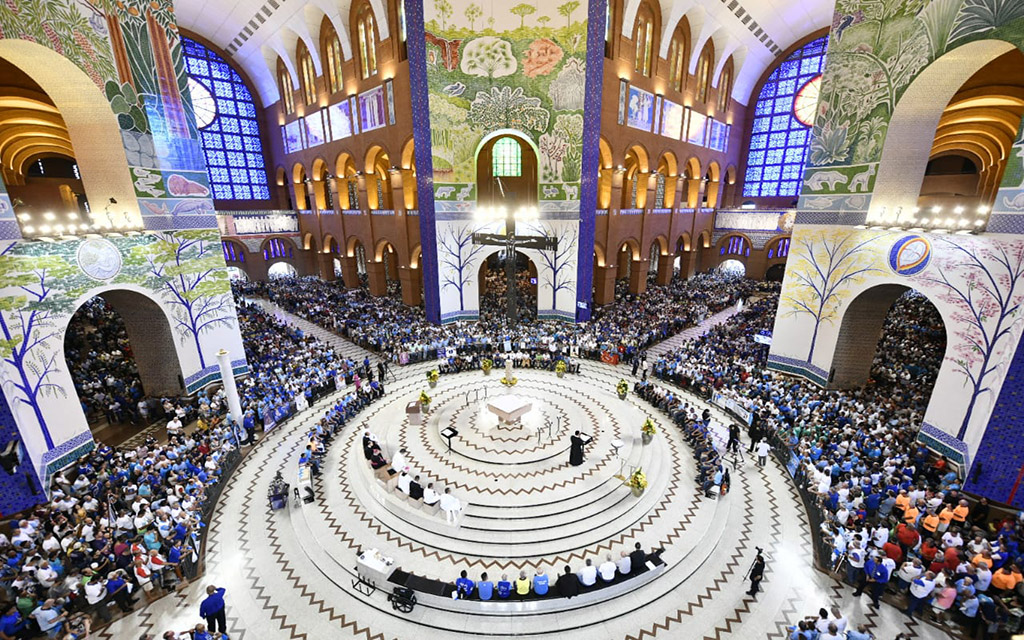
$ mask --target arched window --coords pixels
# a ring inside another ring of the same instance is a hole
[[[323,63],[328,93],[333,94],[339,92],[343,86],[343,73],[342,69],[343,59],[340,41],[334,28],[328,24],[325,29],[322,41]]]
[[[267,243],[263,251],[264,260],[268,260],[274,258],[293,258],[293,250],[291,244],[279,238],[272,238]]]
[[[688,49],[688,44],[685,35],[680,25],[673,36],[670,48],[668,60],[670,79],[670,86],[675,90],[679,92],[683,91],[685,87],[686,75],[686,57]]]
[[[496,177],[518,177],[522,175],[522,150],[519,142],[510,137],[503,137],[495,142],[492,152],[492,175]]]
[[[400,60],[405,60],[407,57],[407,27],[405,11],[405,0],[398,0],[396,8],[398,27],[399,42],[400,56]]]
[[[743,193],[744,197],[771,196],[795,196],[799,194],[817,101],[817,91],[826,56],[827,37],[822,37],[806,44],[782,61],[765,82],[756,103],[752,125]]]
[[[220,56],[196,41],[183,36],[182,43],[190,90],[211,187],[214,199],[270,199],[270,194],[266,173],[255,104],[249,90],[238,73]]]
[[[712,53],[709,47],[705,46],[698,61],[696,77],[697,85],[697,101],[701,103],[706,103],[709,95],[710,75],[711,59]]]
[[[775,243],[768,251],[768,259],[787,257],[790,247],[790,238],[782,238]]]
[[[749,257],[751,250],[749,242],[743,236],[732,236],[728,238],[728,243],[722,246],[720,250],[720,255],[735,255],[745,257]]]
[[[645,6],[641,11],[638,17],[635,35],[636,52],[635,61],[635,70],[645,76],[650,76],[652,69],[653,50],[654,44],[653,40],[654,30],[653,17]]]
[[[364,4],[359,12],[357,20],[357,34],[359,46],[360,66],[362,78],[369,78],[377,73],[376,42],[375,24],[372,10],[368,4]]]
[[[225,262],[244,262],[245,259],[243,251],[232,242],[224,240],[226,241],[222,241],[222,246]]]
[[[316,81],[316,73],[313,61],[304,42],[300,41],[298,47],[298,56],[301,72],[301,82],[305,104],[310,105],[315,103],[317,98]]]
[[[724,68],[720,77],[718,85],[718,110],[721,115],[720,117],[724,117],[729,107],[732,88],[732,63],[730,59]]]
[[[613,57],[612,53],[615,18],[615,0],[606,0],[606,7],[605,42],[605,56],[609,58]]]
[[[279,88],[283,108],[286,115],[294,114],[294,89],[289,72],[283,61],[279,58],[277,71]]]

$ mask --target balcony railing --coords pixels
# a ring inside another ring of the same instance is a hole
[[[297,233],[299,229],[297,212],[286,210],[250,210],[252,211],[218,212],[218,216],[222,232],[228,233],[232,226],[234,233],[239,235],[281,233]]]

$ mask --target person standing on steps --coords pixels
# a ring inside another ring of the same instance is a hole
[[[209,585],[206,590],[207,596],[202,602],[200,606],[200,617],[206,620],[209,632],[213,634],[218,632],[227,635],[226,620],[226,606],[224,600],[225,588],[219,588],[213,585]]]
[[[577,430],[571,438],[570,454],[569,463],[573,466],[578,466],[584,463],[584,447],[585,441],[581,436],[580,431]]]

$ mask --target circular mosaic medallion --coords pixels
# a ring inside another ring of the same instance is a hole
[[[889,264],[891,269],[899,275],[912,276],[924,270],[930,262],[932,250],[929,241],[924,237],[917,235],[908,235],[897,240],[892,247],[889,254]]]
[[[77,252],[76,260],[79,266],[86,275],[96,280],[107,281],[112,279],[118,275],[122,266],[122,257],[118,248],[111,241],[101,238],[87,240],[81,244]]]

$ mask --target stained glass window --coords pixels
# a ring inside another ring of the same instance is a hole
[[[731,236],[728,238],[729,242],[720,248],[720,255],[735,255],[749,257],[750,253],[750,245],[744,237],[740,236]]]
[[[773,72],[763,86],[755,106],[743,193],[745,197],[772,196],[799,196],[810,137],[810,127],[799,120],[794,110],[798,105],[804,113],[807,105],[795,104],[804,87],[816,82],[824,67],[827,43],[827,36],[810,42],[788,56]]]
[[[256,109],[250,92],[237,72],[217,54],[198,42],[185,37],[182,41],[191,88],[197,85],[202,89],[191,93],[196,109],[202,147],[206,158],[207,170],[214,198],[223,200],[242,199],[269,199],[270,195],[265,169],[263,152],[256,115]]]
[[[522,175],[522,151],[519,143],[511,137],[503,137],[495,142],[492,149],[492,175],[498,177],[518,177]]]

